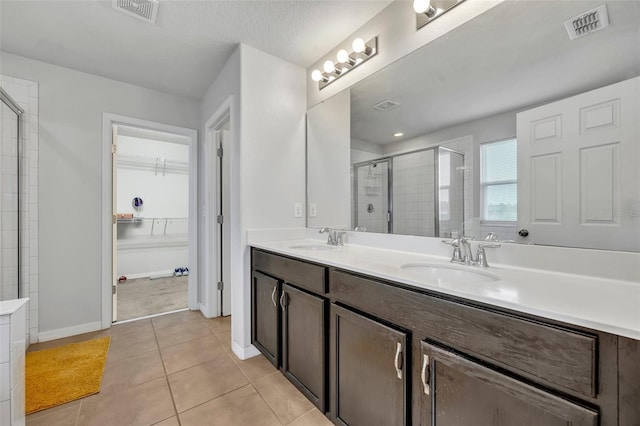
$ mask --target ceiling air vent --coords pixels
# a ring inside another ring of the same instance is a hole
[[[564,24],[571,40],[584,36],[607,27],[609,23],[606,5],[602,5],[567,21]]]
[[[159,5],[158,0],[113,0],[113,8],[117,10],[145,21],[151,23],[155,24],[156,20],[158,7]]]
[[[399,106],[400,104],[396,102],[389,100],[385,100],[381,102],[372,106],[371,108],[382,112],[386,112],[391,110]]]

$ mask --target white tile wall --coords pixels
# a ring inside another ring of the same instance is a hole
[[[433,149],[394,157],[393,162],[393,234],[398,234],[422,236],[435,236],[435,181],[434,168],[435,162]]]
[[[26,315],[29,303],[19,302],[24,303],[11,313],[0,315],[0,425],[23,426],[25,422],[25,413],[24,409],[26,338],[27,334],[26,325]]]
[[[20,200],[21,273],[20,289],[22,297],[30,297],[33,302],[29,303],[29,309],[25,314],[27,322],[28,338],[29,342],[34,343],[38,341],[37,302],[38,282],[38,109],[39,103],[38,83],[4,75],[0,75],[0,85],[20,106],[24,111],[21,130],[23,153],[23,161],[21,165],[20,184],[19,192]],[[1,150],[13,149],[3,146]],[[4,273],[5,267],[3,263],[2,268]],[[9,272],[16,273],[17,269]],[[18,225],[12,223],[13,227]],[[0,257],[5,254],[0,253]]]

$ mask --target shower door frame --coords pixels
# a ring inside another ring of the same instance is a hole
[[[357,171],[358,167],[382,163],[387,163],[387,230],[387,234],[393,234],[393,156],[389,156],[352,164],[354,176],[353,185],[353,194],[352,221],[354,228],[358,226],[358,175]]]
[[[17,174],[16,178],[17,184],[17,192],[16,196],[17,204],[17,272],[17,298],[20,298],[22,294],[21,287],[21,253],[21,222],[20,218],[21,214],[21,202],[20,191],[22,183],[22,179],[20,178],[21,170],[20,164],[23,152],[22,135],[22,123],[24,111],[18,104],[5,90],[0,87],[0,100],[12,110],[17,116],[17,133],[16,131],[17,143],[16,159],[17,165]]]
[[[464,163],[465,153],[440,145],[435,146],[399,153],[352,164],[353,176],[353,180],[352,223],[358,227],[358,175],[357,171],[358,167],[388,162],[388,202],[387,206],[388,224],[388,234],[393,234],[393,222],[394,218],[393,199],[393,161],[396,157],[428,151],[434,151],[434,235],[437,239],[440,232],[440,195],[439,156],[436,155],[441,149],[461,155]],[[463,212],[462,233],[464,236],[464,213],[465,209],[464,196],[464,174],[462,180],[462,196]]]

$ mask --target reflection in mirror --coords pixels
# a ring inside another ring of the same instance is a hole
[[[610,2],[606,5],[610,26],[572,40],[563,23],[602,4],[589,1],[553,2],[518,2],[506,1],[354,85],[350,90],[351,222],[344,227],[366,226],[368,232],[386,232],[443,237],[455,232],[480,239],[492,231],[501,240],[550,245],[632,251],[640,251],[640,157],[638,124],[640,91],[639,2]],[[320,180],[312,171],[314,159],[309,157],[308,192],[310,201]],[[339,208],[336,204],[318,205],[318,211]],[[452,217],[462,204],[462,220]],[[457,153],[446,161],[439,152]],[[321,221],[309,222],[309,226],[325,226]],[[460,185],[460,191],[447,185]]]

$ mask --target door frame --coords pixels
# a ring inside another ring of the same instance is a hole
[[[112,131],[113,125],[124,125],[184,136],[188,138],[189,160],[188,253],[190,272],[188,278],[188,308],[193,311],[198,309],[198,296],[197,292],[198,272],[197,264],[198,256],[198,241],[197,205],[198,184],[197,180],[198,164],[197,146],[198,136],[197,130],[103,112],[102,121],[102,189],[101,223],[102,247],[101,273],[102,291],[102,329],[109,328],[112,324],[112,276],[113,254],[112,217],[112,198],[113,192],[112,183],[113,179],[112,166]]]
[[[231,261],[231,250],[233,235],[231,220],[233,202],[231,192],[229,198],[223,201],[227,206],[230,213],[225,220],[225,225],[229,227],[228,237],[230,241],[225,245],[226,249],[223,253],[223,258],[227,273],[228,280],[223,291],[227,292],[229,303],[224,306],[224,311],[220,313],[221,299],[221,292],[216,289],[217,281],[220,274],[218,262],[209,260],[219,257],[219,246],[218,241],[221,237],[220,227],[214,220],[218,213],[218,201],[221,195],[219,180],[222,165],[216,154],[218,138],[216,136],[224,123],[229,122],[229,140],[223,156],[226,156],[229,166],[227,173],[223,178],[223,185],[227,185],[231,188],[233,179],[231,170],[233,166],[235,143],[234,134],[233,97],[229,97],[222,104],[210,117],[206,122],[204,127],[203,168],[203,187],[205,191],[203,195],[203,217],[205,221],[202,225],[204,234],[203,251],[202,295],[200,303],[200,309],[206,317],[210,318],[231,313],[233,300]]]

